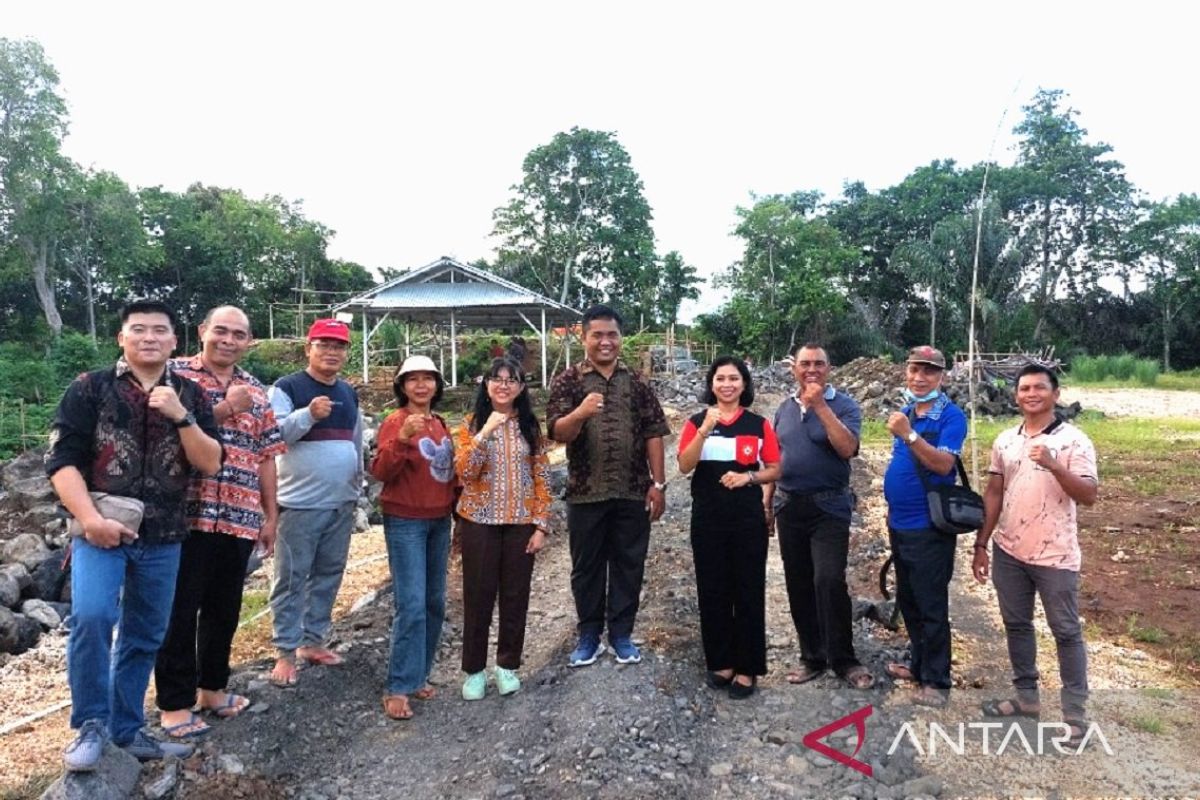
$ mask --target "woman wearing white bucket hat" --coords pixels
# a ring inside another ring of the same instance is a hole
[[[428,682],[445,618],[446,571],[450,547],[450,515],[454,504],[455,490],[452,441],[444,419],[432,411],[445,391],[443,378],[431,359],[420,355],[407,357],[395,376],[393,387],[399,408],[382,423],[378,438],[378,450],[370,472],[385,485],[380,497],[393,589],[395,609],[387,685],[383,700],[384,711],[391,719],[406,720],[414,716],[408,698],[431,699],[436,692]]]

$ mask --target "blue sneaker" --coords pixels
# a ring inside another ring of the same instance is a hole
[[[639,663],[642,658],[640,651],[628,636],[622,637],[610,637],[610,644],[615,654],[617,663],[622,664],[626,664]]]
[[[98,719],[89,719],[82,724],[74,741],[64,750],[63,757],[66,770],[72,772],[87,772],[94,771],[101,758],[107,738],[107,733],[104,722]]]
[[[170,757],[181,758],[188,758],[194,753],[195,749],[193,745],[174,742],[162,742],[151,737],[143,730],[138,730],[132,741],[121,746],[123,750],[141,761],[161,760]]]
[[[589,633],[581,635],[577,647],[569,656],[569,667],[581,667],[593,664],[601,654],[605,652],[605,647],[598,634]]]

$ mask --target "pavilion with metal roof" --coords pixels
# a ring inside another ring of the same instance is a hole
[[[390,319],[405,322],[405,357],[409,349],[409,327],[412,323],[436,325],[448,323],[451,361],[448,385],[456,386],[458,382],[457,332],[465,328],[513,329],[516,319],[522,322],[540,339],[542,384],[548,384],[547,347],[548,323],[571,326],[581,317],[580,312],[483,269],[465,264],[444,256],[434,262],[390,280],[333,307],[333,313],[361,314],[363,338],[362,371],[364,381],[368,380],[370,341],[382,324]]]

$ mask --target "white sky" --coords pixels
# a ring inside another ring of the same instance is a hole
[[[1200,158],[1196,158],[1196,35],[1200,13],[1189,3],[1004,2],[846,3],[824,10],[807,3],[529,2],[454,3],[262,2],[0,2],[0,37],[38,39],[59,71],[72,122],[65,152],[82,164],[114,171],[134,186],[160,185],[178,191],[195,181],[304,201],[307,215],[337,230],[330,253],[369,266],[420,266],[444,254],[464,260],[493,256],[492,211],[508,199],[526,153],[574,125],[615,132],[644,181],[660,254],[675,248],[707,278],[739,257],[734,211],[750,195],[815,188],[836,197],[844,180],[862,179],[873,191],[892,184],[932,158],[956,158],[962,166],[984,159],[1002,113],[1008,112],[994,157],[1011,163],[1011,129],[1038,86],[1067,90],[1092,138],[1113,145],[1131,180],[1154,200],[1200,190]],[[719,305],[720,294],[707,287],[698,309]]]

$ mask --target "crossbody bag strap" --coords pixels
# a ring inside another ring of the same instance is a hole
[[[931,490],[928,482],[926,469],[912,451],[911,446],[906,446],[915,465],[920,480],[924,489],[927,493]],[[961,458],[958,454],[954,454],[957,472],[963,486],[969,489],[971,488],[969,478]],[[910,427],[915,421],[915,415],[913,410],[910,410],[907,415],[910,422]]]

